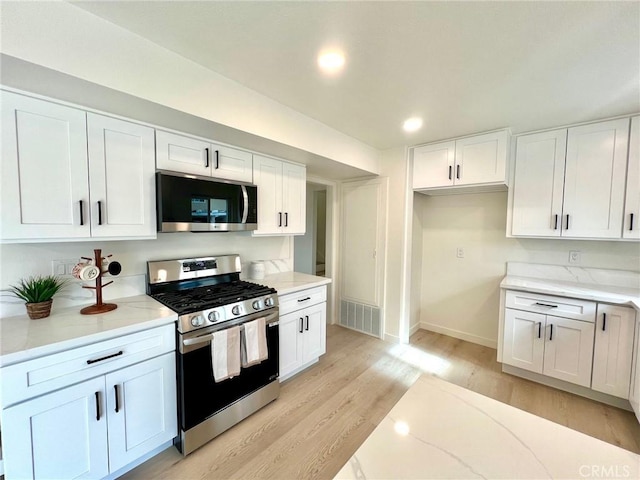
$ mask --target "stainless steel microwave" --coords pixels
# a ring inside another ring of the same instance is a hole
[[[257,229],[257,187],[251,184],[227,182],[200,176],[159,170],[156,174],[157,222],[159,232],[185,232],[244,231]]]

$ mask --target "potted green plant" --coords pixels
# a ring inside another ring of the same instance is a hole
[[[38,319],[47,317],[50,315],[53,297],[66,283],[67,281],[56,276],[33,276],[26,279],[21,279],[17,285],[10,285],[10,291],[16,296],[26,301],[26,307],[28,315],[32,319]]]

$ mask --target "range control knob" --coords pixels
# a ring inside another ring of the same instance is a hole
[[[274,305],[274,303],[273,298],[269,297],[267,297],[264,302],[266,307],[270,307]]]
[[[235,315],[239,315],[240,313],[240,308],[237,304],[236,306],[232,307],[232,313]]]
[[[214,310],[208,314],[208,317],[209,321],[214,322],[218,321],[220,317],[220,313]]]
[[[260,300],[257,300],[252,303],[253,310],[259,310],[261,308],[261,304]]]
[[[191,318],[191,322],[192,326],[197,327],[203,325],[204,321],[204,319],[202,315],[196,315]]]

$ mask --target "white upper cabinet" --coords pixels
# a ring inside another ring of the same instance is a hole
[[[450,141],[413,148],[413,189],[428,194],[449,193],[464,188],[465,192],[478,191],[505,190],[507,181],[507,156],[509,140],[509,134],[507,129]]]
[[[191,137],[176,134],[156,129],[156,142],[157,168],[161,169],[250,183],[253,181],[253,155],[249,152]]]
[[[513,235],[534,236],[561,236],[560,223],[562,208],[567,129],[553,131],[518,137],[516,145],[516,156],[513,199],[513,216],[512,231]]]
[[[631,127],[627,173],[626,194],[625,207],[623,225],[623,238],[634,239],[640,239],[640,117],[636,116],[631,119]]]
[[[621,238],[625,177],[627,158],[629,119],[621,119],[571,128],[568,132],[565,178],[563,218],[563,235],[584,238]]]
[[[0,213],[1,223],[1,236],[3,240],[74,238],[90,237],[90,224],[87,212],[89,201],[86,126],[85,112],[72,108],[8,92],[1,91],[2,128],[1,189]]]
[[[511,218],[510,234],[516,236],[618,239],[622,237],[622,232],[629,125],[629,119],[619,119],[535,134],[520,136],[517,140],[514,180],[510,202]]]
[[[154,237],[156,232],[154,173],[155,173],[154,132],[152,128],[88,112],[87,117],[90,193],[90,201],[89,205],[92,237]]]
[[[284,235],[304,234],[306,226],[306,167],[297,165],[271,158],[254,155],[253,174],[254,183],[258,188],[258,229],[253,231],[253,235]]]

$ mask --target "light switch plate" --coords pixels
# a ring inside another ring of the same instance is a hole
[[[579,251],[570,251],[569,254],[569,263],[574,264],[579,264],[581,259],[581,252]]]

